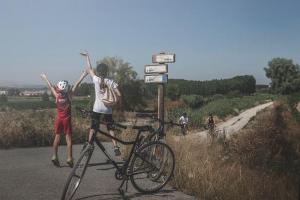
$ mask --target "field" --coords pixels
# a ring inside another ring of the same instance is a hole
[[[27,109],[37,110],[55,108],[55,100],[51,97],[49,101],[43,101],[42,102],[41,97],[9,97],[7,102],[1,102],[0,105],[0,111],[5,111],[10,109],[19,110],[29,110]],[[74,97],[73,101],[73,105],[76,106],[85,106],[89,104],[89,99],[86,97]]]
[[[178,120],[184,111],[188,114],[190,121],[190,126],[192,129],[199,128],[203,127],[207,118],[210,113],[214,115],[219,120],[223,120],[228,117],[236,115],[242,111],[260,104],[268,102],[278,98],[277,96],[268,94],[255,94],[251,96],[246,96],[231,98],[222,98],[211,101],[199,108],[190,108],[186,106],[181,106],[175,105],[172,109],[172,107],[168,109],[167,118],[174,120]]]
[[[53,137],[53,126],[55,118],[55,104],[53,98],[48,101],[41,101],[38,97],[24,98],[15,98],[10,98],[8,102],[0,104],[1,121],[0,126],[1,131],[0,136],[0,148],[18,147],[37,146],[46,146],[51,145]],[[192,109],[179,102],[170,102],[166,103],[166,107],[168,118],[176,120],[178,119],[182,112],[187,112],[191,122],[191,128],[201,128],[208,113],[213,113],[221,119],[236,114],[240,111],[264,102],[275,97],[270,95],[257,94],[253,96],[248,96],[236,98],[225,98],[212,101],[198,109]],[[81,119],[79,115],[73,110],[73,117],[74,135],[73,137],[74,143],[79,143],[84,141],[86,136],[81,133],[87,133],[89,125],[89,120],[85,119]],[[89,98],[74,98],[73,103],[73,107],[78,106],[88,108],[90,104]],[[134,115],[115,112],[114,117],[115,120],[119,121],[123,120],[130,121]]]

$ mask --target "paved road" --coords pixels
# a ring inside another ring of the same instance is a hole
[[[7,150],[0,150],[0,200],[59,200],[70,169],[63,163],[65,156],[66,147],[62,146],[59,150],[61,163],[63,166],[59,168],[54,167],[50,162],[51,148],[47,147],[43,148],[27,148]],[[93,167],[89,167],[81,185],[74,199],[79,200],[116,200],[121,198],[117,191],[120,182],[114,179],[114,170],[110,169],[111,165],[100,165]],[[175,190],[168,186],[160,193],[152,195],[143,195],[136,192],[129,182],[129,188],[128,197],[133,200],[142,199],[157,200],[161,199],[180,200],[191,200],[196,199]],[[104,157],[97,148],[92,157],[92,163],[104,163]],[[81,145],[74,145],[74,154],[75,158],[78,158]],[[106,145],[111,150],[110,144],[108,142]]]

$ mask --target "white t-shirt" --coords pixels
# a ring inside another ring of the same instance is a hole
[[[182,124],[187,124],[188,122],[188,117],[181,116],[179,120],[179,123]]]
[[[93,108],[93,111],[99,113],[112,114],[112,108],[110,107],[105,106],[103,102],[102,103],[102,99],[104,95],[104,91],[100,89],[101,80],[102,79],[96,76],[93,76],[93,81],[95,88],[95,100]],[[112,80],[110,79],[105,78],[104,80],[105,84],[114,89],[118,87],[118,84]]]

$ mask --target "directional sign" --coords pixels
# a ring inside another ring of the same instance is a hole
[[[152,62],[155,63],[174,63],[175,61],[175,54],[156,54],[152,56]]]
[[[168,79],[168,75],[166,74],[161,74],[159,75],[145,75],[145,83],[167,83]]]
[[[145,68],[145,72],[146,74],[161,73],[167,73],[168,71],[168,65],[164,64],[160,64],[162,65],[146,65]]]

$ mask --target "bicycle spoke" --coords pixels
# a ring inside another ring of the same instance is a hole
[[[133,185],[136,189],[144,193],[157,191],[163,187],[167,182],[170,178],[173,172],[174,168],[174,156],[170,148],[166,144],[158,142],[153,142],[143,147],[140,152],[136,154],[131,164],[130,170],[133,174],[129,174]]]

